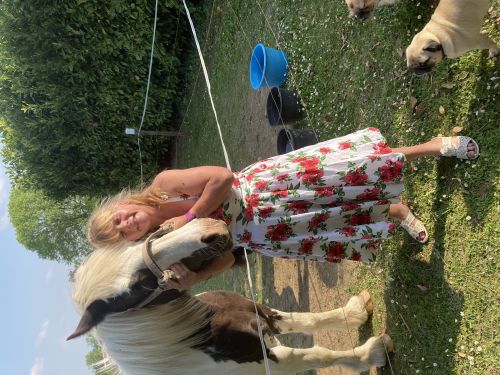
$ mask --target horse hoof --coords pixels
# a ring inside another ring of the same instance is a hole
[[[373,303],[370,295],[368,291],[366,290],[362,290],[358,295],[363,301],[365,308],[368,314],[368,316],[371,316],[373,313]]]

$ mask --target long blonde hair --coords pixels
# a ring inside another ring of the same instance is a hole
[[[118,194],[104,198],[93,212],[89,218],[87,230],[87,238],[92,245],[97,248],[111,248],[123,245],[129,241],[125,240],[115,228],[113,224],[113,218],[117,208],[121,204],[125,203],[155,207],[158,207],[166,203],[168,196],[164,193],[150,186],[144,189],[124,189]]]

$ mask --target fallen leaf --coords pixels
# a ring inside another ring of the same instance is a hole
[[[423,292],[427,291],[428,288],[424,285],[422,284],[417,284],[416,286]]]
[[[462,358],[466,358],[467,357],[466,353],[460,352],[456,353]]]
[[[463,127],[457,126],[456,126],[452,128],[452,132],[456,134],[456,133],[460,133],[463,129]]]
[[[454,87],[455,85],[454,83],[448,82],[446,83],[444,83],[440,86],[447,89],[450,89]]]
[[[419,103],[415,108],[414,111],[415,113],[419,113],[426,107],[426,103],[424,102]]]
[[[417,101],[418,102],[416,97],[412,96],[410,98],[410,107],[413,111],[417,105]]]
[[[439,112],[440,114],[444,114],[445,112],[445,108],[443,106],[439,106]]]

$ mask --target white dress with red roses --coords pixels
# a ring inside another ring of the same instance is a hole
[[[388,219],[389,204],[399,202],[399,196],[402,191],[403,168],[405,158],[403,154],[392,152],[378,129],[368,128],[351,134],[260,161],[235,174],[235,182],[230,196],[212,216],[224,220],[228,223],[235,244],[268,256],[296,259],[337,262],[346,259],[368,262],[374,260],[381,241],[389,237],[398,227]]]

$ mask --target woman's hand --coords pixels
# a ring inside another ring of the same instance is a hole
[[[175,274],[175,279],[171,279],[167,282],[167,286],[172,289],[176,289],[180,291],[183,291],[189,288],[198,282],[197,273],[193,272],[186,267],[183,263],[173,263],[169,269]]]
[[[186,224],[187,224],[187,220],[184,214],[181,216],[175,217],[168,219],[159,226],[162,228],[167,228],[165,229],[175,230],[180,228]]]

